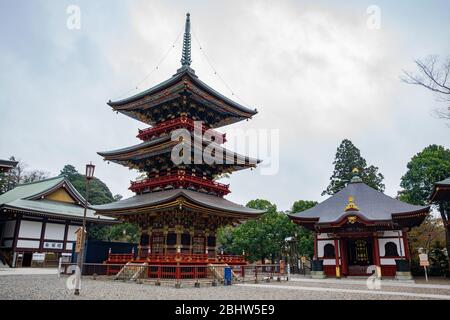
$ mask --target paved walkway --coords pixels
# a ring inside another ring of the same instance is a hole
[[[380,287],[399,287],[420,288],[443,289],[450,289],[450,280],[444,279],[433,279],[426,283],[424,279],[423,282],[420,278],[416,280],[405,281],[401,281],[390,279],[380,280]],[[340,279],[323,279],[301,278],[292,278],[289,280],[293,282],[306,283],[316,283],[321,284],[325,283],[332,284],[340,284],[344,285],[348,284],[363,285],[367,285],[367,279],[354,279],[350,278]]]
[[[40,269],[39,272],[53,272],[53,274],[25,274],[29,269],[18,269],[21,273],[8,276],[0,276],[0,299],[87,299],[91,300],[104,299],[117,299],[121,300],[138,299],[186,299],[201,300],[205,299],[222,300],[237,300],[242,299],[256,300],[260,299],[275,300],[317,300],[324,299],[347,300],[410,300],[431,299],[450,300],[450,289],[448,285],[428,284],[430,285],[403,283],[405,286],[395,286],[391,283],[387,283],[377,290],[369,290],[364,281],[351,279],[343,280],[327,279],[323,280],[309,279],[285,281],[279,282],[234,284],[230,286],[221,286],[213,287],[205,285],[195,289],[192,284],[188,285],[182,284],[181,289],[176,289],[173,284],[158,286],[150,283],[142,284],[131,282],[116,281],[109,279],[99,278],[95,280],[90,277],[83,277],[82,284],[82,294],[78,297],[73,295],[73,291],[68,289],[67,284],[69,277],[65,276],[58,278],[55,273],[57,269]]]
[[[57,275],[57,268],[0,268],[0,276],[22,275]]]

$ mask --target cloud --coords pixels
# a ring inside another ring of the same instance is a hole
[[[116,193],[131,195],[127,185],[138,174],[120,166],[103,162],[96,152],[128,146],[140,142],[135,137],[137,130],[145,125],[127,117],[113,113],[106,102],[142,91],[172,76],[181,62],[181,37],[174,43],[183,28],[185,12],[190,11],[193,31],[193,67],[201,79],[227,96],[252,108],[258,108],[259,113],[254,119],[220,129],[226,132],[235,129],[280,129],[280,170],[276,176],[262,176],[260,170],[236,172],[229,181],[232,193],[228,198],[242,204],[253,198],[266,198],[278,204],[279,209],[288,209],[296,199],[320,199],[320,193],[328,183],[336,148],[342,139],[349,138],[359,147],[369,163],[379,166],[385,176],[388,194],[394,195],[409,158],[430,143],[448,144],[448,128],[429,116],[431,100],[426,93],[398,82],[398,75],[416,53],[421,52],[420,39],[414,44],[404,42],[404,34],[413,32],[411,24],[388,20],[395,8],[381,3],[383,21],[381,30],[369,30],[366,26],[366,7],[359,5],[341,6],[333,3],[297,1],[228,1],[224,2],[142,1],[79,1],[82,17],[81,31],[69,31],[65,26],[66,6],[73,3],[40,0],[36,5],[7,8],[10,15],[3,14],[1,35],[8,40],[1,43],[0,76],[0,157],[15,155],[23,159],[32,167],[49,171],[56,175],[66,163],[74,164],[82,172],[84,164],[92,160],[97,164],[96,174]],[[437,42],[431,53],[441,53]],[[215,75],[210,63],[220,76]]]

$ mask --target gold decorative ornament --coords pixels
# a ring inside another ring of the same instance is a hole
[[[353,196],[349,196],[349,200],[348,200],[349,202],[345,208],[344,210],[345,212],[350,211],[359,211],[359,209],[355,203],[354,204],[354,200]]]
[[[357,221],[357,217],[355,216],[348,216],[347,218],[349,223],[352,224],[353,224]]]

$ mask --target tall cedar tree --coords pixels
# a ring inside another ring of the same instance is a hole
[[[378,167],[372,166],[374,165],[368,166],[366,160],[361,156],[360,151],[350,140],[344,139],[339,146],[333,164],[335,168],[331,177],[329,186],[322,192],[322,196],[327,194],[329,195],[333,195],[343,189],[353,176],[352,170],[356,167],[359,171],[359,175],[363,182],[372,187],[382,192],[384,191],[385,186],[382,182],[384,178],[382,174],[378,172]]]

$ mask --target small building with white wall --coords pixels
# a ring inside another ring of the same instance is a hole
[[[0,195],[0,260],[12,267],[50,266],[56,265],[60,257],[64,257],[65,260],[70,261],[76,239],[76,231],[82,224],[84,212],[84,199],[73,186],[65,176],[60,176],[27,184],[20,184],[12,190]],[[88,209],[86,215],[88,228],[94,224],[114,223],[114,219],[97,215],[94,211]]]
[[[364,184],[355,171],[355,175],[346,187],[323,202],[310,209],[290,215],[292,221],[314,232],[314,258],[313,265],[321,272],[328,276],[366,276],[375,272],[380,277],[386,277],[397,276],[397,278],[410,276],[410,255],[408,241],[408,231],[413,227],[420,225],[429,213],[430,206],[415,206],[390,197]]]

